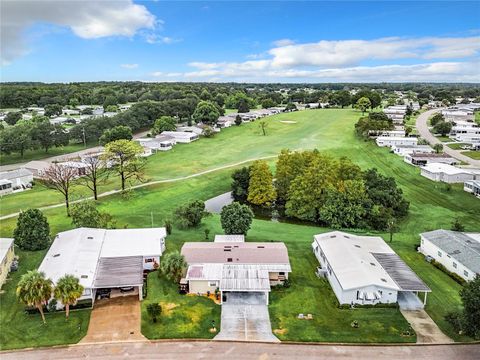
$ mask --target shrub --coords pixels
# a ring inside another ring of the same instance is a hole
[[[14,233],[15,244],[19,246],[23,250],[33,251],[38,250],[46,249],[50,241],[50,234],[49,236],[50,228],[47,219],[41,211],[37,209],[29,209],[24,212],[21,212],[18,218],[16,227]]]

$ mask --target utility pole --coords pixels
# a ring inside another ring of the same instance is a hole
[[[86,144],[85,128],[83,127],[82,128],[83,139],[85,149],[87,147]]]

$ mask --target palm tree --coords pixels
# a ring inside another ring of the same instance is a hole
[[[54,297],[58,300],[65,305],[66,311],[66,317],[68,320],[69,314],[69,307],[77,302],[77,301],[81,296],[83,294],[84,288],[79,282],[79,279],[72,275],[66,275],[59,279],[56,286],[54,290]]]
[[[16,292],[19,300],[28,306],[35,306],[40,312],[43,322],[46,323],[43,311],[43,307],[48,301],[51,298],[53,285],[51,280],[45,278],[45,274],[36,270],[28,271],[28,272],[22,276],[17,286]]]
[[[167,278],[176,282],[179,282],[187,266],[184,256],[179,253],[178,251],[174,251],[165,255],[161,262],[160,266],[160,270],[161,270],[160,274],[164,274]]]

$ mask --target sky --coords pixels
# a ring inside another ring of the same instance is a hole
[[[306,2],[296,1],[226,1],[220,2],[186,1],[82,0],[2,0],[0,4],[1,30],[0,54],[1,58],[0,78],[1,82],[20,81],[66,82],[87,81],[118,81],[275,82],[480,82],[480,1],[403,1]]]

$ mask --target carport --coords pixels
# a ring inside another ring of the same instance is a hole
[[[269,301],[269,293],[271,289],[268,271],[257,265],[223,265],[222,276],[220,283],[221,301],[222,305],[223,302],[230,303],[229,298],[233,301],[237,301],[242,298],[247,299],[249,294],[252,294],[256,301],[260,298],[264,305],[268,305]],[[230,295],[235,294],[235,296]]]
[[[120,288],[133,287],[138,289],[139,300],[143,299],[143,256],[132,256],[130,257],[106,257],[100,259],[98,265],[94,283],[95,293],[97,289],[116,289]],[[92,300],[95,301],[95,295]]]

